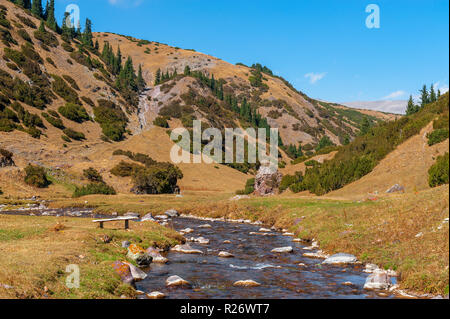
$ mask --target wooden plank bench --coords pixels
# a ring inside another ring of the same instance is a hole
[[[125,229],[128,229],[129,227],[129,221],[132,220],[139,220],[139,217],[129,216],[130,217],[126,216],[124,217],[120,217],[116,218],[106,219],[93,220],[94,223],[99,223],[99,227],[102,228],[103,228],[103,224],[106,222],[122,221],[122,219],[125,223]]]

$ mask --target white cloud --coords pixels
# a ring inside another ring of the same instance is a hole
[[[317,82],[325,77],[326,73],[327,72],[321,73],[311,73],[313,72],[305,74],[304,78],[309,78],[310,83],[313,84],[317,83]]]
[[[141,3],[142,5],[143,0],[108,0],[109,4],[114,5],[127,6],[131,6],[135,7],[140,5]]]
[[[381,99],[383,100],[387,100],[396,99],[402,97],[406,95],[406,92],[401,90],[399,90],[394,92],[393,92],[386,96]]]

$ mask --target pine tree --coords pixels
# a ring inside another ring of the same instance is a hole
[[[47,21],[46,19],[47,25],[51,30],[56,31],[58,30],[58,26],[55,17],[55,2],[54,0],[50,0],[50,3],[48,7],[47,16]]]
[[[431,102],[431,103],[436,101],[437,99],[433,84],[432,83],[430,90],[429,98],[429,102]]]
[[[31,12],[36,16],[40,18],[42,18],[43,14],[42,0],[33,0],[32,5]]]
[[[93,48],[93,41],[92,28],[92,24],[91,20],[87,18],[86,20],[84,32],[82,36],[83,42],[83,44],[91,48]]]
[[[424,85],[422,89],[421,91],[420,89],[421,97],[421,107],[423,107],[427,104],[429,103],[429,96],[426,85]]]
[[[160,84],[161,80],[161,71],[158,67],[158,69],[155,74],[155,80],[154,84],[156,85]]]
[[[142,67],[140,64],[139,66],[137,78],[137,86],[139,91],[142,91],[146,86],[145,80],[144,80],[142,72]]]
[[[25,8],[25,1],[23,0],[16,0],[15,3],[19,6]]]
[[[407,107],[406,111],[406,115],[410,115],[416,113],[418,111],[418,107],[415,105],[411,94],[410,96]]]
[[[48,17],[49,8],[49,4],[48,0],[47,0],[44,12],[43,11],[43,16],[42,18],[46,21]]]
[[[23,1],[24,5],[24,8],[27,9],[31,9],[31,0],[25,0]]]
[[[94,46],[94,48],[97,52],[99,49],[99,43],[97,39]]]
[[[369,119],[365,116],[361,125],[360,131],[360,135],[364,135],[368,133],[371,125]]]
[[[69,19],[70,17],[70,13],[65,11],[61,29],[62,33],[62,36],[65,41],[70,41],[72,40],[74,35],[72,32],[72,28],[71,23]]]
[[[189,66],[190,65],[186,65],[185,69],[184,70],[184,75],[186,76],[190,76],[191,74],[191,70]]]
[[[439,89],[438,90],[437,95],[437,99],[439,99],[441,95],[441,93]]]
[[[45,24],[43,20],[41,20],[41,23],[38,30],[39,32],[43,33],[47,32],[45,28]]]

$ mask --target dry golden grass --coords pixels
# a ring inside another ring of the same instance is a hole
[[[112,269],[111,262],[125,259],[126,249],[121,248],[120,244],[122,240],[128,240],[132,242],[138,242],[145,247],[156,245],[163,248],[179,243],[183,238],[174,231],[151,222],[139,223],[130,223],[130,231],[123,230],[123,222],[105,224],[105,229],[99,229],[90,219],[57,217],[6,216],[0,214],[0,284],[12,286],[12,290],[0,287],[0,298],[118,298],[124,293],[129,296],[133,296],[133,290],[123,285]],[[64,283],[69,274],[64,271],[69,264],[75,264],[80,267],[80,289],[68,289]],[[102,239],[106,235],[112,239],[111,243],[105,243]]]

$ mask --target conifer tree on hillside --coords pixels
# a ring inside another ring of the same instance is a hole
[[[160,84],[161,80],[161,71],[158,67],[158,69],[155,74],[155,80],[154,84],[156,85]]]
[[[25,3],[24,0],[16,0],[15,3],[17,5],[21,7],[25,7]]]
[[[27,9],[31,9],[31,0],[25,0],[23,1],[24,5],[24,8]]]
[[[82,37],[82,40],[83,44],[91,48],[93,48],[94,44],[93,41],[92,28],[92,24],[91,20],[87,18],[86,20],[85,27]]]
[[[49,4],[48,0],[47,0],[46,4],[45,9],[43,12],[43,16],[42,18],[46,21],[48,17],[49,8]]]
[[[430,103],[435,102],[437,99],[433,84],[432,84],[430,89],[429,100]]]
[[[137,83],[138,89],[139,91],[143,90],[146,86],[145,80],[144,80],[142,72],[142,67],[140,64],[139,66],[137,78]]]
[[[56,31],[58,30],[58,27],[55,16],[55,2],[54,0],[50,0],[50,2],[48,6],[48,10],[46,14],[47,16],[47,17],[46,21],[48,26],[51,30]]]
[[[411,94],[409,99],[406,111],[406,115],[410,115],[416,113],[419,109],[419,107],[415,105],[413,99]]]
[[[73,27],[71,25],[69,20],[70,14],[69,12],[65,12],[64,15],[64,16],[61,29],[63,39],[67,41],[71,41],[73,38],[75,36]]]
[[[190,76],[191,72],[191,70],[189,66],[190,65],[186,65],[184,71],[184,75],[186,76]]]
[[[427,104],[429,103],[429,96],[426,85],[423,85],[423,87],[421,91],[420,89],[421,97],[421,107],[423,107]]]
[[[33,0],[31,10],[34,15],[40,18],[44,17],[43,16],[43,13],[42,0]]]

